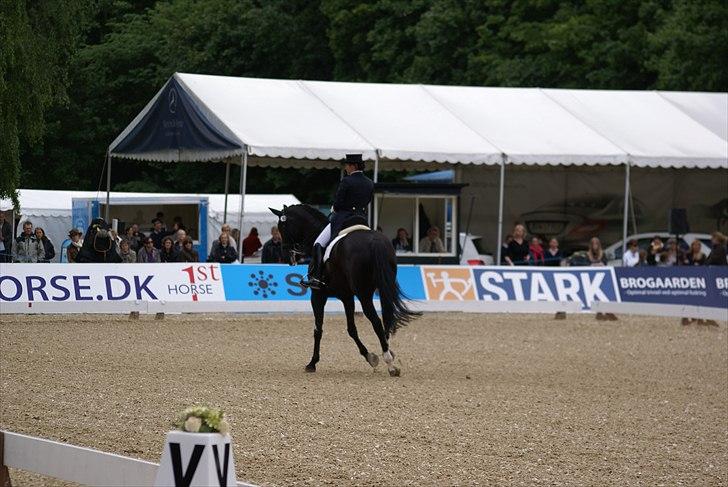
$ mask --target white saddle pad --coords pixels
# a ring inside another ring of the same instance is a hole
[[[323,262],[326,262],[329,258],[334,245],[349,234],[355,231],[366,230],[371,230],[368,226],[364,225],[354,225],[341,230],[339,233],[329,244],[326,249],[323,259]]]

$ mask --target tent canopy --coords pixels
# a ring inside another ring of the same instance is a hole
[[[247,151],[250,164],[302,167],[331,167],[331,162],[351,152],[361,152],[368,161],[379,157],[387,168],[432,170],[442,163],[461,164],[495,164],[504,161],[514,164],[559,165],[583,164],[598,165],[631,163],[646,167],[678,167],[719,168],[728,167],[728,93],[694,93],[470,87],[323,82],[229,77],[176,73],[109,147],[112,157],[168,161],[221,160]]]

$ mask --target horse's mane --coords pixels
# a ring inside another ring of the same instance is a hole
[[[303,216],[311,222],[311,223],[326,224],[328,221],[327,217],[321,212],[315,208],[305,204],[296,204],[298,205],[293,205],[286,208],[286,212],[295,212],[295,213]]]

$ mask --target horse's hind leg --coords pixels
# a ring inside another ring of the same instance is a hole
[[[321,291],[312,290],[311,301],[315,320],[314,333],[314,348],[313,355],[309,364],[305,368],[306,372],[316,372],[316,365],[319,361],[320,343],[323,333],[324,307],[326,303],[326,297]]]
[[[401,372],[399,368],[394,365],[394,355],[389,347],[387,334],[374,306],[371,296],[367,297],[359,296],[363,311],[365,315],[372,324],[374,330],[380,341],[383,353],[383,357],[388,369],[390,376],[399,376]]]
[[[372,367],[376,367],[379,363],[379,359],[377,355],[373,353],[370,353],[360,339],[356,328],[354,316],[355,310],[354,298],[353,296],[347,299],[342,299],[346,315],[347,323],[347,329],[349,336],[353,339],[357,346],[361,355],[363,356]]]

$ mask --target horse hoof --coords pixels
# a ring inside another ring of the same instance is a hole
[[[394,367],[390,369],[389,370],[389,375],[392,377],[400,377],[401,373],[401,371],[398,367]]]
[[[373,353],[369,352],[367,355],[366,359],[369,364],[374,368],[376,368],[377,367],[379,363],[379,359],[377,355]]]
[[[305,371],[308,373],[312,373],[316,372],[316,366],[310,364],[305,367]]]

